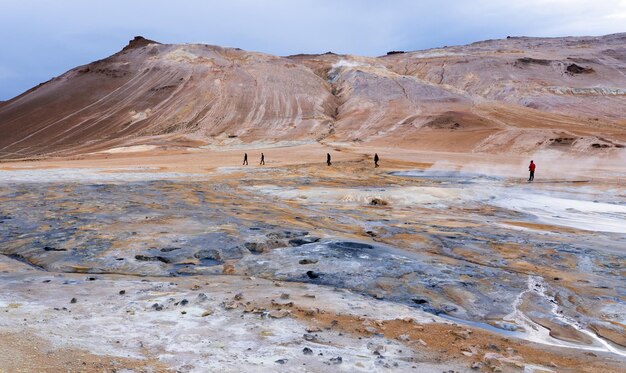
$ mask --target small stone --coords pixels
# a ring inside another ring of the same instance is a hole
[[[187,299],[183,299],[178,303],[182,306],[184,306],[188,304],[189,303]]]
[[[208,297],[203,293],[199,293],[196,299],[196,302],[201,303],[208,300]]]
[[[480,362],[475,362],[471,365],[471,369],[475,370],[479,370],[482,366],[483,364]]]
[[[119,293],[119,295],[123,295],[127,292],[124,290],[120,290]]]
[[[209,309],[205,310],[201,315],[201,317],[205,317],[213,314],[213,310]]]
[[[77,299],[76,298],[72,298],[70,301],[71,304],[73,304],[77,303]]]
[[[333,364],[341,364],[342,362],[342,357],[340,356],[338,357],[334,357],[330,359],[330,362]]]
[[[310,308],[304,312],[305,316],[309,317],[313,317],[314,316],[318,313],[319,313],[319,309],[315,308]]]
[[[224,304],[224,308],[230,310],[230,309],[234,309],[238,307],[239,305],[239,303],[234,301],[229,301],[231,302],[225,302]]]
[[[302,351],[304,355],[312,355],[313,353],[312,349],[311,349],[307,347],[304,347]]]
[[[287,359],[279,359],[274,362],[280,364],[281,364],[281,365],[286,363],[289,360]]]
[[[398,340],[406,342],[410,341],[410,337],[406,334],[402,334],[397,337]]]
[[[289,299],[290,297],[290,295],[286,293],[282,293],[280,296],[281,299]]]
[[[196,284],[194,284],[191,288],[191,290],[199,290],[201,288],[200,285]]]
[[[275,318],[280,319],[290,315],[290,311],[281,309],[282,310],[273,310],[269,312],[269,316],[272,318]]]
[[[235,269],[234,265],[233,265],[229,263],[224,263],[223,266],[222,273],[225,274],[233,274],[236,272]]]
[[[310,270],[311,271],[307,271],[306,274],[310,279],[315,279],[319,278],[319,274],[315,272]]]
[[[377,329],[371,326],[369,326],[365,328],[365,331],[369,333],[373,334],[377,332]]]
[[[304,294],[303,297],[310,298],[316,298],[316,296],[312,294]]]
[[[155,303],[150,307],[156,311],[160,311],[163,310],[163,305],[162,305],[158,303]]]
[[[234,298],[235,300],[239,300],[243,299],[243,294],[241,293],[239,293],[235,295]]]
[[[321,332],[322,329],[316,326],[312,326],[314,327],[309,327],[305,330],[310,333]]]
[[[454,330],[456,331],[452,331],[452,334],[460,338],[465,339],[469,338],[469,334],[472,333],[467,330],[461,330],[463,331]]]
[[[318,260],[316,259],[301,259],[298,264],[305,265],[318,263]]]
[[[181,310],[181,314],[183,314],[183,315],[187,313],[187,312],[183,310],[182,312]]]
[[[306,333],[308,334],[304,334],[303,337],[306,341],[313,342],[317,341],[317,337],[315,335]]]
[[[418,342],[424,346],[427,346],[427,344],[424,340],[420,339],[418,339]]]

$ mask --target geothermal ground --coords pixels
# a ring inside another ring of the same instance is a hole
[[[622,372],[626,363],[626,169],[619,154],[595,158],[545,152],[532,155],[538,166],[535,183],[526,182],[527,156],[423,152],[382,147],[361,148],[349,143],[262,147],[164,149],[153,147],[128,147],[81,157],[0,163],[0,371],[247,371],[330,371],[509,372]],[[382,157],[381,168],[373,168],[374,151]],[[257,166],[260,152],[265,152],[267,166]],[[249,156],[250,166],[240,166],[244,150]],[[324,163],[327,151],[333,155],[332,167]]]

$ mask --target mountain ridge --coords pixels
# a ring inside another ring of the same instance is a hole
[[[75,68],[0,104],[0,159],[80,154],[123,145],[186,138],[208,144],[224,145],[292,141],[368,142],[403,147],[422,147],[429,150],[484,152],[530,152],[545,148],[569,151],[602,151],[624,147],[626,123],[622,110],[626,101],[626,32],[597,37],[538,38],[516,37],[477,42],[471,44],[367,57],[328,53],[280,56],[204,44],[163,44],[138,36],[114,55]]]

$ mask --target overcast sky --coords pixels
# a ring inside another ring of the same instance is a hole
[[[136,34],[164,43],[178,43],[195,42],[235,47],[281,55],[300,53],[334,52],[374,56],[383,54],[390,50],[415,50],[503,37],[509,35],[542,36],[599,35],[626,31],[626,0],[419,0],[286,0],[266,1],[240,0],[212,1],[207,0],[149,1],[116,0],[98,1],[72,0],[0,0],[0,100],[6,100],[41,82],[45,81],[74,67],[105,57],[118,51]]]

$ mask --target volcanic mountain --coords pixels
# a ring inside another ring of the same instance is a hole
[[[87,153],[121,146],[144,144],[221,145],[295,142],[349,142],[446,151],[503,153],[524,153],[546,148],[575,152],[605,152],[622,147],[626,139],[626,33],[596,37],[537,38],[517,37],[414,52],[392,52],[380,58],[333,54],[279,56],[201,44],[163,44],[137,36],[118,53],[99,61],[75,68],[8,101],[0,102],[0,158],[10,159]]]

